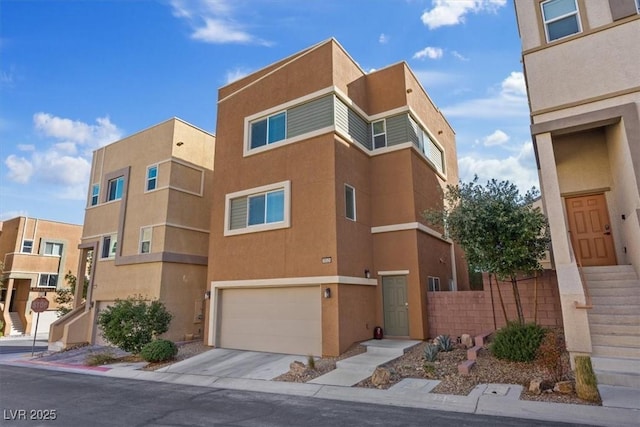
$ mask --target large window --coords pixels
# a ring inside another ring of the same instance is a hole
[[[93,206],[97,205],[99,200],[99,184],[94,184],[92,187],[91,200],[90,205]]]
[[[56,288],[58,279],[58,274],[54,274],[42,273],[40,276],[39,280],[38,287],[45,288]]]
[[[229,235],[269,230],[288,227],[289,223],[290,197],[290,181],[277,183],[229,194],[226,196],[225,211],[225,235]]]
[[[103,259],[114,258],[116,254],[117,244],[117,235],[110,235],[108,236],[104,236],[103,239],[101,251],[101,258]]]
[[[282,112],[263,119],[258,120],[251,123],[250,148],[253,149],[286,139],[286,112]]]
[[[386,147],[387,143],[386,136],[386,132],[385,119],[379,120],[372,123],[372,127],[373,147],[375,149]]]
[[[356,219],[356,200],[355,189],[349,185],[345,184],[345,216],[349,219],[355,221]]]
[[[122,198],[123,189],[124,185],[124,178],[123,176],[113,179],[108,182],[108,194],[107,201],[118,200]]]
[[[579,17],[576,0],[547,0],[541,4],[546,35],[549,42],[581,32]]]
[[[140,252],[141,254],[150,253],[151,249],[152,229],[152,227],[144,227],[141,229],[140,242]]]
[[[47,255],[58,256],[62,256],[63,244],[61,243],[45,242],[44,254]]]
[[[32,253],[33,249],[33,240],[24,240],[22,243],[21,253]]]
[[[157,185],[157,179],[158,167],[159,166],[155,165],[147,168],[146,190],[146,191],[150,191],[156,189]]]

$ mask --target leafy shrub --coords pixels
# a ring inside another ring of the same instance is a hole
[[[439,348],[441,351],[448,352],[453,350],[454,348],[454,344],[449,335],[441,335],[436,338],[438,342]]]
[[[438,352],[439,354],[439,349],[440,347],[438,345],[429,343],[424,348],[424,357],[426,361],[430,362],[434,362],[437,358]]]
[[[140,355],[146,362],[163,362],[174,358],[178,352],[178,348],[172,341],[163,339],[158,339],[145,344],[141,351]]]
[[[122,300],[116,300],[115,304],[100,312],[98,319],[98,323],[103,332],[104,337],[112,344],[126,351],[138,354],[146,344],[150,342],[157,336],[168,330],[172,316],[160,301],[146,301],[140,295]]]
[[[551,329],[546,331],[546,332],[537,351],[536,357],[536,361],[546,370],[549,375],[551,380],[555,382],[560,381],[564,378],[568,369],[563,358],[565,350],[565,343],[563,335],[558,331]]]
[[[529,362],[535,359],[536,353],[545,334],[545,330],[541,327],[532,323],[523,325],[516,322],[512,322],[498,331],[490,348],[492,352],[497,358],[521,362]]]

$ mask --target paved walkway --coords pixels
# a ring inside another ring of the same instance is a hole
[[[438,394],[429,392],[437,385],[438,381],[418,379],[405,379],[386,390],[313,383],[296,383],[273,381],[271,379],[287,371],[289,360],[306,360],[301,356],[291,356],[217,349],[214,349],[157,371],[140,370],[140,364],[118,364],[92,368],[70,363],[62,357],[56,360],[31,358],[29,354],[15,355],[11,358],[2,358],[0,364],[6,364],[112,377],[198,386],[253,391],[387,405],[533,419],[554,422],[565,422],[591,425],[619,427],[640,425],[640,390],[623,387],[600,387],[603,406],[561,404],[520,400],[522,386],[507,384],[483,384],[476,386],[468,396]],[[412,346],[411,342],[395,341],[390,347]],[[378,351],[374,342],[365,354]]]

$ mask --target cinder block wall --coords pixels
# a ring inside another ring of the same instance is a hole
[[[515,304],[511,282],[500,282],[497,286],[494,278],[490,289],[488,275],[484,274],[483,279],[484,291],[434,292],[427,292],[427,300],[429,327],[429,337],[433,338],[441,334],[446,334],[452,337],[458,337],[465,333],[473,336],[498,329],[506,324],[498,292],[498,285],[502,296],[509,320],[517,320]],[[547,270],[537,279],[537,323],[542,326],[549,327],[562,327],[562,316],[556,276],[555,271]],[[534,322],[534,298],[535,280],[531,278],[525,278],[517,283],[526,322]]]

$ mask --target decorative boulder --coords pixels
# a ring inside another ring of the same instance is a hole
[[[472,337],[468,334],[462,334],[461,337],[461,342],[466,348],[470,348],[474,346]]]
[[[553,391],[558,393],[565,394],[569,394],[573,393],[574,387],[573,389],[573,385],[571,381],[562,381],[556,383],[553,389]]]
[[[536,394],[541,394],[542,390],[542,380],[540,379],[533,379],[535,380],[531,380],[529,387],[529,392]]]
[[[391,378],[391,374],[389,370],[385,368],[378,367],[372,375],[371,380],[372,384],[377,387],[384,385],[389,384]]]
[[[290,369],[292,373],[296,374],[300,374],[305,372],[307,368],[303,362],[297,361],[295,361],[290,364]]]

